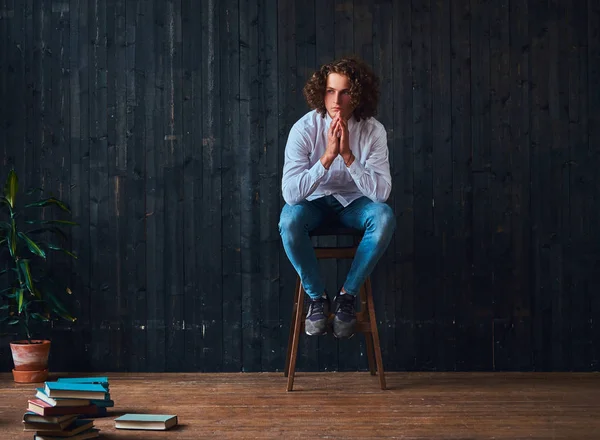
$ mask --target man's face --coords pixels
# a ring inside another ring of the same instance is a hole
[[[350,86],[350,82],[347,76],[335,73],[330,73],[327,78],[327,81],[325,95],[325,107],[330,117],[334,118],[339,111],[345,120],[349,119],[354,109],[350,104],[351,98],[349,92]]]

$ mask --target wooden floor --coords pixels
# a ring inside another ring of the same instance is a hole
[[[249,439],[328,438],[351,439],[389,438],[408,439],[600,439],[600,373],[387,373],[389,391],[380,391],[376,377],[361,373],[297,373],[294,392],[285,392],[286,381],[281,373],[243,374],[180,374],[98,373],[109,376],[111,392],[115,405],[108,417],[95,419],[104,439]],[[13,383],[11,374],[1,373],[0,378],[0,438],[4,440],[32,438],[31,434],[22,432],[22,417],[27,401],[34,393],[35,385],[20,385]],[[115,430],[113,418],[127,412],[148,412],[178,414],[180,425],[177,429],[165,432],[131,431]]]

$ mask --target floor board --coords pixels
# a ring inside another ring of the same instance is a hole
[[[96,419],[95,423],[105,439],[247,439],[328,438],[351,439],[391,438],[404,439],[600,439],[600,373],[390,373],[386,374],[389,390],[379,391],[377,379],[366,372],[353,373],[296,373],[295,392],[285,392],[286,381],[282,374],[274,373],[207,374],[197,373],[97,373],[109,376],[111,395],[116,404],[107,417]],[[31,438],[31,434],[22,432],[21,420],[27,401],[34,394],[35,385],[15,385],[10,374],[2,373],[0,377],[0,439],[5,440]],[[147,412],[177,414],[181,425],[176,429],[165,432],[131,431],[115,430],[113,418],[128,412]]]

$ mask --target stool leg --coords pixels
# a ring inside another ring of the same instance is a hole
[[[289,371],[288,372],[289,367],[292,347],[294,331],[294,326],[298,304],[299,299],[300,279],[298,276],[296,280],[296,285],[294,294],[293,307],[292,315],[290,321],[290,327],[288,341],[286,358],[285,360],[284,377],[288,377]]]
[[[295,373],[295,367],[297,358],[299,341],[302,324],[302,320],[304,312],[304,290],[300,282],[300,285],[298,289],[298,302],[296,310],[296,315],[294,318],[294,328],[291,352],[290,353],[290,360],[288,370],[287,391],[292,391]]]
[[[371,329],[378,372],[379,374],[379,380],[381,389],[384,390],[386,389],[386,383],[384,373],[378,332],[377,325],[374,308],[370,278],[365,281],[367,293],[367,299]]]
[[[368,333],[364,333],[367,353],[367,357],[369,369],[371,375],[376,375],[375,362],[375,357],[373,348],[372,333],[370,332]],[[361,310],[362,316],[369,317],[368,306],[366,291],[366,283],[363,283],[360,289]]]

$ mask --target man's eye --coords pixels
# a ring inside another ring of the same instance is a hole
[[[327,93],[332,94],[333,92],[333,90],[327,90]]]

